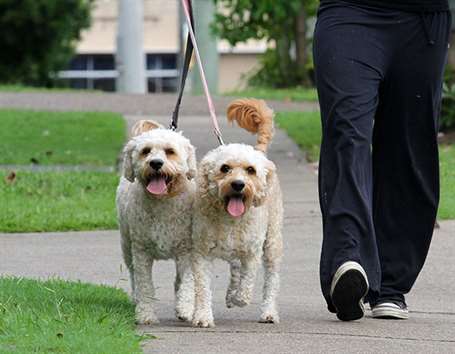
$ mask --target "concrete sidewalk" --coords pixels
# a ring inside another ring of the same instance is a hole
[[[123,114],[140,115],[150,115],[152,112],[154,116],[170,116],[174,108],[176,98],[176,94],[150,94],[144,95],[95,92],[76,92],[72,93],[64,92],[24,92],[18,93],[4,92],[0,92],[0,107],[9,108],[31,109],[64,111],[99,111],[118,112]],[[207,103],[204,96],[192,96],[186,93],[182,101],[181,111],[182,115],[208,115]],[[314,111],[319,109],[317,102],[294,102],[268,101],[277,111],[301,111],[306,110]],[[224,112],[228,104],[233,98],[231,97],[214,97],[214,102],[216,109],[220,114]]]
[[[144,353],[247,353],[251,354],[278,353],[455,353],[455,263],[453,259],[455,248],[455,222],[442,222],[440,229],[435,231],[434,240],[426,266],[408,300],[412,318],[407,321],[374,320],[369,315],[360,321],[345,323],[337,321],[334,315],[327,312],[319,289],[318,266],[321,238],[321,221],[317,197],[317,177],[294,143],[282,132],[278,131],[269,155],[277,164],[284,192],[285,208],[285,256],[282,271],[282,289],[279,301],[282,321],[279,325],[257,324],[262,280],[258,277],[255,301],[245,309],[225,309],[224,297],[228,279],[227,266],[217,261],[214,268],[214,310],[217,327],[213,329],[195,329],[174,319],[173,300],[173,286],[174,268],[171,262],[159,262],[154,270],[157,287],[157,312],[162,321],[159,326],[139,328],[144,332],[154,334],[158,339],[144,342]],[[35,234],[0,234],[0,273],[5,274],[40,278],[53,276],[111,285],[129,289],[126,271],[121,260],[118,231]],[[216,146],[216,139],[211,135],[208,117],[196,116],[181,117],[181,127],[197,147],[199,157],[209,149]],[[235,128],[229,128],[223,123],[225,141],[255,141],[252,137]],[[130,125],[137,117],[129,116]],[[160,122],[167,124],[167,118],[161,118]]]

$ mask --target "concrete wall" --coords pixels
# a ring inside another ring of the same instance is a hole
[[[177,53],[179,49],[179,6],[177,0],[144,0],[144,52],[149,53]],[[257,57],[267,49],[267,42],[251,40],[246,43],[239,44],[233,48],[225,41],[218,41],[218,49],[220,54],[219,71],[219,92],[230,91],[244,87],[246,81],[241,78],[257,65]],[[116,0],[97,0],[92,15],[92,27],[82,33],[82,37],[76,48],[77,54],[115,54],[116,44],[118,4]]]
[[[219,93],[245,88],[246,81],[243,77],[258,65],[258,54],[253,54],[228,53],[220,55],[219,76]]]
[[[174,53],[178,51],[178,3],[174,0],[144,0],[144,49],[146,52],[161,53]],[[81,54],[111,53],[115,52],[117,26],[117,0],[97,0],[92,15],[92,27],[82,33],[82,38],[77,47],[77,52]]]

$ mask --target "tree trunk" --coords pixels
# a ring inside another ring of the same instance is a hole
[[[302,84],[305,86],[310,84],[309,76],[305,66],[306,66],[307,62],[307,41],[306,36],[307,28],[306,23],[307,15],[304,6],[302,5],[300,10],[296,17],[295,36],[296,58],[296,62],[300,78],[301,76]]]
[[[293,81],[291,77],[292,73],[290,73],[292,66],[292,62],[290,54],[291,42],[289,36],[283,36],[275,41],[276,43],[276,50],[278,58],[278,63],[281,75],[281,82],[276,84],[282,87],[285,86],[291,81]]]

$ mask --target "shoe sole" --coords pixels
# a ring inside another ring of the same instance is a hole
[[[365,272],[361,266],[355,262],[346,262],[338,269],[334,276],[331,291],[331,296],[332,302],[336,309],[338,319],[345,321],[351,321],[361,319],[364,315],[364,309],[363,300],[367,293],[369,288],[367,277]]]
[[[372,311],[372,317],[378,319],[392,319],[405,320],[409,318],[409,312],[398,309],[386,308],[374,308]]]

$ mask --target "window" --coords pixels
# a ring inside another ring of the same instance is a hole
[[[113,55],[94,55],[93,58],[93,69],[96,70],[115,70],[115,59]]]
[[[68,66],[68,69],[59,73],[60,79],[68,81],[70,87],[84,89],[94,89],[106,91],[115,91],[117,74],[115,67],[115,56],[112,54],[79,54],[74,57]],[[177,54],[173,53],[155,54],[150,53],[146,55],[146,72],[148,92],[175,92],[177,89],[177,79],[179,75],[177,69]]]

